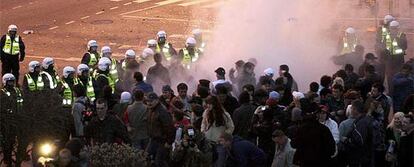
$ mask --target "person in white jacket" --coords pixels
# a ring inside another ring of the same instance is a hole
[[[229,133],[227,134],[232,134],[234,130],[234,125],[230,115],[225,110],[218,100],[217,97],[213,96],[209,96],[206,101],[206,106],[207,108],[203,114],[203,118],[201,126],[201,132],[204,133],[206,138],[212,141],[218,142],[220,135],[224,132]]]
[[[340,140],[339,139],[339,134],[338,125],[335,121],[328,117],[329,111],[328,107],[324,105],[321,105],[320,108],[321,108],[317,115],[318,117],[319,122],[329,128],[330,131],[334,139],[336,144],[338,144]]]

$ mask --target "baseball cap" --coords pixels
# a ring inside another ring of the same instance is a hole
[[[269,99],[279,99],[280,98],[280,94],[278,92],[274,91],[273,91],[269,93]]]
[[[223,76],[221,75],[225,75],[225,69],[221,67],[217,68],[215,71],[217,74]]]

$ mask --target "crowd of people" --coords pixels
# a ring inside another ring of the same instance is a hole
[[[87,50],[77,68],[66,66],[62,75],[58,75],[53,58],[47,57],[41,62],[30,61],[28,73],[24,74],[22,85],[18,84],[19,70],[14,64],[24,60],[24,45],[22,39],[16,33],[17,27],[13,25],[9,27],[9,32],[1,40],[2,79],[3,85],[0,95],[1,103],[1,147],[3,151],[3,162],[7,165],[13,165],[12,152],[19,136],[12,132],[20,126],[14,120],[17,113],[24,113],[24,106],[42,96],[53,94],[60,98],[50,98],[50,101],[59,100],[61,104],[61,110],[71,115],[71,123],[67,124],[67,137],[63,139],[67,144],[60,147],[60,156],[69,154],[71,158],[56,166],[93,166],[81,152],[85,148],[106,143],[128,144],[135,149],[148,153],[149,166],[226,166],[249,167],[255,166],[290,167],[296,166],[307,167],[329,167],[333,166],[368,167],[413,167],[414,101],[414,59],[404,63],[405,49],[399,46],[396,38],[389,48],[388,39],[395,36],[394,30],[388,30],[387,24],[397,25],[394,21],[387,20],[379,33],[378,50],[381,61],[372,53],[364,53],[362,46],[347,43],[335,59],[335,63],[343,64],[342,68],[331,74],[321,76],[320,81],[309,83],[309,90],[299,90],[297,83],[288,65],[283,64],[278,67],[278,75],[273,68],[266,68],[262,74],[255,74],[255,68],[260,64],[260,60],[253,59],[236,61],[233,68],[226,70],[222,66],[211,72],[216,74],[216,80],[200,79],[196,84],[194,92],[189,89],[196,78],[191,76],[191,70],[202,57],[205,45],[202,40],[200,29],[194,32],[194,37],[187,38],[186,47],[177,52],[167,40],[167,34],[163,31],[158,32],[157,39],[148,41],[148,46],[138,58],[133,50],[127,50],[124,59],[119,61],[112,57],[111,47],[105,46],[98,53],[98,42],[89,40]],[[365,60],[355,61],[357,57],[365,54]],[[379,64],[395,61],[385,65],[384,72]],[[395,51],[397,47],[404,52]],[[347,34],[354,32],[347,29]],[[47,100],[44,105],[50,105]]]

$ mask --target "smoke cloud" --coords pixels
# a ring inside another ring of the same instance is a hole
[[[215,79],[214,74],[215,67],[223,66],[227,71],[234,66],[234,62],[238,60],[242,60],[246,61],[250,58],[255,58],[259,61],[256,70],[256,77],[260,76],[265,68],[272,67],[277,71],[282,63],[290,66],[290,71],[299,84],[300,91],[306,91],[310,82],[315,81],[319,81],[320,76],[326,74],[331,75],[338,67],[332,64],[330,58],[336,53],[338,41],[338,33],[342,30],[335,30],[335,17],[338,12],[337,3],[331,0],[255,0],[230,0],[218,11],[217,20],[207,47],[204,57],[198,66],[197,73],[200,76],[210,75],[210,79]]]

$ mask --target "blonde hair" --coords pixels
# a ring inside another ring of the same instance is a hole
[[[396,118],[403,118],[404,117],[404,113],[402,112],[398,112],[396,113],[395,113],[392,120],[388,126],[387,127],[387,128],[391,128],[394,129],[395,127],[395,122]]]
[[[337,84],[342,86],[343,88],[345,86],[344,81],[341,77],[337,77],[333,80],[333,84],[331,85],[333,85]]]

